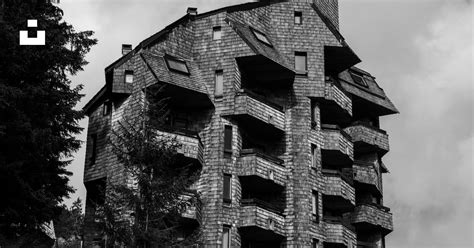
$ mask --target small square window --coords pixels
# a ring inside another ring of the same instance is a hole
[[[169,56],[165,56],[165,60],[169,70],[177,72],[188,75],[190,74],[187,66],[186,62],[182,60]]]
[[[294,23],[297,24],[302,24],[302,12],[295,11],[294,14]]]
[[[228,174],[225,174],[224,177],[223,194],[223,199],[224,203],[231,203],[232,201],[232,176]]]
[[[305,52],[295,52],[295,69],[298,74],[306,74],[307,72],[307,53]]]
[[[125,83],[133,83],[134,77],[133,71],[131,70],[126,70],[125,73]]]
[[[223,93],[223,70],[219,70],[215,71],[215,97],[222,97]]]
[[[220,26],[216,26],[218,27],[214,27],[213,30],[213,40],[220,40],[222,37],[222,31]]]
[[[257,39],[258,40],[266,45],[270,46],[271,48],[272,46],[272,45],[270,41],[264,33],[252,28],[251,27],[252,32]]]
[[[223,228],[222,244],[222,248],[230,248],[231,246],[231,227],[226,225]]]
[[[359,85],[366,87],[368,87],[368,85],[365,80],[363,76],[352,72],[350,73],[352,80],[353,78],[353,81]]]
[[[105,103],[104,101],[103,108],[103,115],[106,116],[110,114],[112,110],[112,102],[110,101],[106,101]]]

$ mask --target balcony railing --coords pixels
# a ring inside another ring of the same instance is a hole
[[[240,156],[237,161],[237,163],[239,170],[239,176],[257,176],[263,179],[270,180],[279,185],[284,187],[286,179],[285,170],[283,166],[283,161],[280,159],[266,154],[256,149],[243,149]]]
[[[160,128],[160,132],[159,130],[157,135],[165,139],[171,140],[175,140],[179,145],[177,152],[185,157],[193,159],[198,161],[202,166],[204,163],[204,159],[203,154],[204,148],[202,143],[197,133],[195,132],[183,129],[177,129],[166,127]]]
[[[354,161],[353,170],[354,180],[363,185],[367,185],[367,188],[371,189],[373,193],[379,194],[379,196],[382,192],[381,183],[378,173],[375,169],[373,164],[361,161],[356,160]]]
[[[345,245],[347,247],[351,247],[350,245],[356,243],[356,235],[354,227],[347,222],[349,221],[344,220],[340,217],[324,216],[323,218],[324,228],[326,236],[325,243],[337,243]]]
[[[192,198],[194,197],[195,199],[182,215],[183,217],[196,220],[199,223],[201,223],[201,215],[202,203],[198,196],[197,191],[193,190],[187,190],[181,197],[182,199],[188,201]]]
[[[354,143],[355,148],[357,152],[378,152],[382,155],[389,151],[389,145],[388,136],[386,132],[378,128],[374,127],[369,124],[365,122],[354,122],[351,126],[344,129],[346,133],[348,133],[352,139]]]
[[[352,209],[355,204],[355,189],[350,183],[346,182],[351,180],[346,177],[341,173],[333,171],[323,170],[323,175],[325,186],[323,192],[324,195],[338,198],[343,200],[337,201],[340,203],[333,202],[331,203],[337,204],[339,208],[346,210]]]
[[[322,150],[330,151],[335,154],[336,158],[334,159],[344,160],[352,162],[353,160],[353,146],[351,138],[346,132],[341,129],[336,125],[322,124],[322,131],[324,142]]]
[[[365,203],[360,205],[355,208],[352,214],[352,224],[359,228],[375,230],[381,230],[384,234],[388,234],[393,230],[393,226],[392,215],[389,208],[375,204],[369,203]]]
[[[240,228],[245,228],[249,227],[256,228],[255,231],[262,230],[264,234],[270,232],[280,237],[285,237],[285,218],[279,214],[273,212],[262,207],[255,205],[241,205],[240,220]]]
[[[327,100],[332,101],[338,105],[340,109],[344,111],[350,116],[352,115],[352,102],[350,98],[344,91],[334,80],[330,78],[325,81],[325,91],[324,98]]]
[[[223,115],[230,115],[238,117],[243,116],[249,117],[259,123],[273,127],[283,132],[285,129],[285,116],[282,107],[270,102],[258,95],[242,90],[235,95],[234,102],[235,102],[234,109],[230,112]]]
[[[251,198],[249,199],[241,199],[241,205],[244,206],[257,206],[267,210],[271,211],[280,215],[283,215],[284,210],[284,206],[270,203],[256,198]]]

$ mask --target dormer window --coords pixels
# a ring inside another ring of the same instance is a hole
[[[359,85],[364,87],[368,87],[368,85],[363,76],[359,74],[352,72],[350,72],[351,77],[355,83]]]
[[[270,46],[271,48],[272,46],[272,45],[270,41],[264,33],[252,28],[251,29],[251,30],[254,35],[257,39],[258,40],[266,45]]]
[[[188,75],[190,74],[189,70],[185,61],[174,57],[168,56],[163,57],[165,58],[166,63],[169,70],[172,71]]]
[[[125,83],[133,83],[134,75],[132,70],[126,70],[125,73]]]

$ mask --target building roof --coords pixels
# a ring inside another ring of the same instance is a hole
[[[382,88],[378,85],[373,76],[369,73],[363,70],[353,66],[350,70],[347,70],[339,74],[339,78],[342,86],[345,90],[353,95],[371,102],[378,103],[382,107],[379,114],[383,115],[399,113],[398,109],[395,106],[387,96]],[[354,73],[354,72],[359,74],[364,75],[364,79],[367,84],[367,87],[362,86],[357,84],[352,78],[350,73]]]
[[[294,72],[294,69],[288,58],[281,54],[278,50],[259,41],[252,32],[250,25],[243,24],[239,22],[228,19],[226,20],[229,24],[249,47],[257,54],[261,55],[273,61],[289,70]],[[265,34],[267,38],[271,40],[269,37],[269,34]]]
[[[209,94],[209,93],[201,75],[201,73],[196,63],[188,59],[179,58],[185,61],[187,66],[190,73],[189,75],[184,75],[180,73],[176,72],[170,71],[167,66],[164,58],[165,54],[153,54],[146,52],[142,52],[140,55],[158,82],[162,82],[174,85],[175,86],[187,89],[205,94]]]

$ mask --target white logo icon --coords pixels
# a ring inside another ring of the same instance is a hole
[[[43,30],[38,30],[36,36],[37,37],[28,37],[28,31],[26,30],[20,30],[20,45],[45,45],[45,36],[46,32]],[[28,20],[27,21],[27,26],[30,27],[37,27],[37,20],[35,19],[30,19]]]

